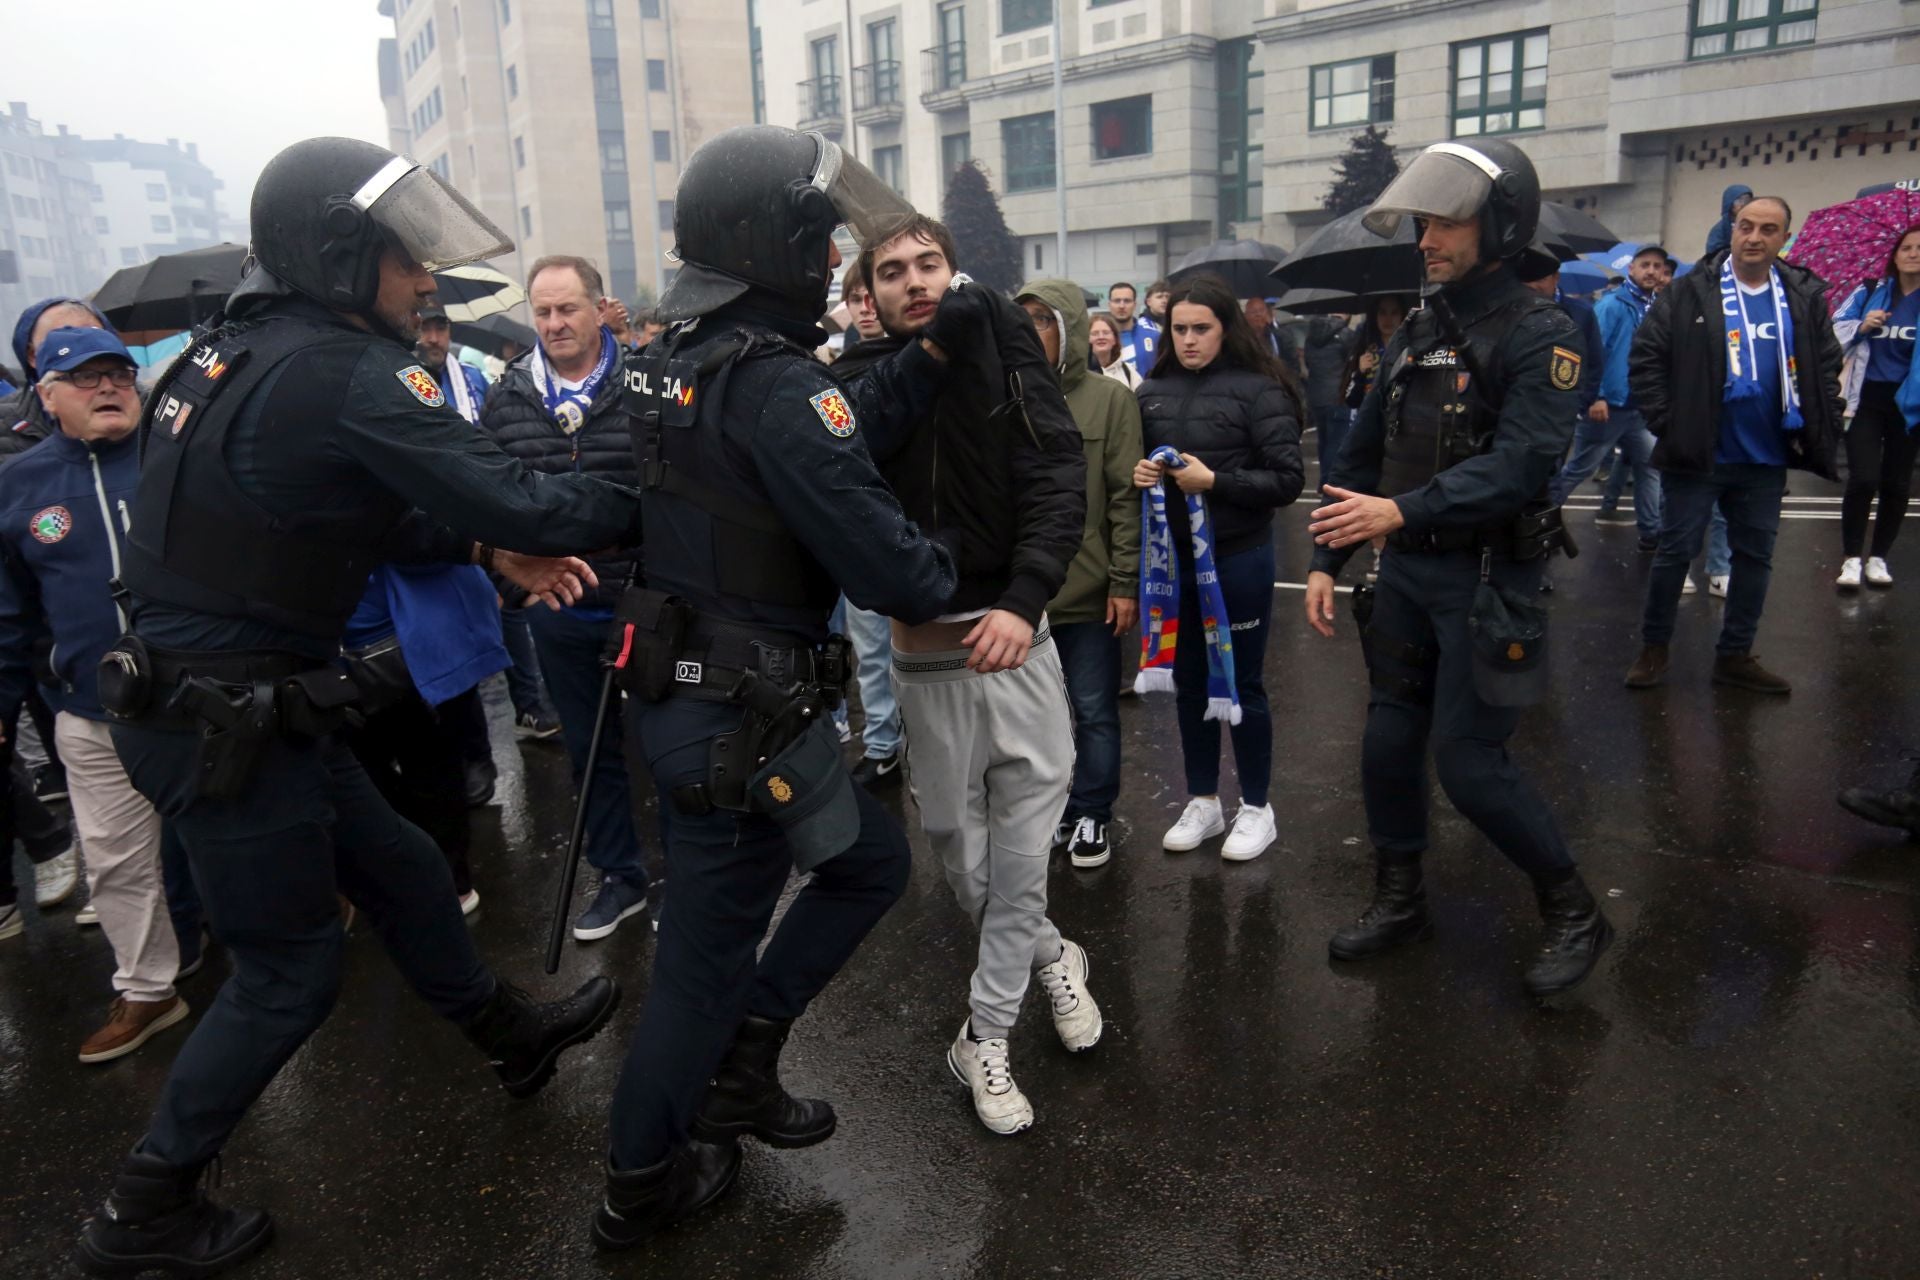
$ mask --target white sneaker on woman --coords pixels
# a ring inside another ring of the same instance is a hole
[[[1844,590],[1857,589],[1862,583],[1863,565],[1860,557],[1848,557],[1843,562],[1843,566],[1836,580],[1836,586]]]
[[[1224,860],[1245,861],[1259,857],[1277,838],[1277,829],[1271,805],[1255,807],[1243,803],[1236,817],[1232,831],[1223,845],[1221,855]]]
[[[78,882],[78,869],[76,851],[70,847],[67,851],[35,866],[35,900],[38,907],[45,908],[63,902],[74,892]]]
[[[1893,585],[1893,580],[1885,560],[1877,556],[1866,559],[1864,575],[1866,583],[1871,586],[1884,588]]]
[[[1206,840],[1224,833],[1226,826],[1221,804],[1217,796],[1195,798],[1189,801],[1179,820],[1167,832],[1163,838],[1163,848],[1169,852],[1184,852],[1193,850]]]

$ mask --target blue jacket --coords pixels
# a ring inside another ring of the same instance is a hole
[[[383,564],[371,573],[367,592],[343,633],[343,644],[351,650],[367,646],[395,635],[416,689],[429,704],[437,706],[509,666],[494,588],[478,566]]]
[[[88,719],[106,720],[97,698],[96,668],[102,655],[126,629],[108,584],[116,575],[139,471],[136,438],[91,445],[54,433],[0,470],[0,718],[16,715],[33,680],[34,638],[50,626],[54,643],[50,661],[57,682],[43,690],[54,707]]]
[[[1629,293],[1626,284],[1602,296],[1593,307],[1603,349],[1596,363],[1602,370],[1598,395],[1612,407],[1632,408],[1628,368],[1629,355],[1635,334],[1644,316]]]
[[[1593,306],[1580,299],[1562,298],[1559,303],[1573,319],[1580,330],[1584,357],[1578,389],[1582,417],[1600,395],[1604,364],[1611,349],[1604,341]]]
[[[1834,316],[1835,324],[1850,321],[1856,324],[1870,310],[1891,308],[1893,280],[1887,277],[1871,284],[1859,285]],[[1909,433],[1920,427],[1920,343],[1915,343],[1907,374],[1896,390],[1895,401],[1905,419]],[[1856,328],[1853,336],[1845,345],[1848,350],[1870,338],[1859,335]]]

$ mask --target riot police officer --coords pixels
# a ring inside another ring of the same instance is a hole
[[[1526,154],[1505,141],[1477,139],[1431,145],[1388,187],[1364,219],[1371,230],[1391,235],[1405,215],[1415,217],[1428,281],[1440,287],[1396,335],[1324,493],[1330,501],[1311,514],[1315,549],[1305,604],[1312,627],[1332,636],[1334,578],[1355,549],[1382,535],[1388,544],[1375,591],[1354,597],[1372,684],[1363,753],[1363,794],[1377,861],[1376,894],[1365,914],[1330,939],[1333,959],[1360,960],[1432,933],[1419,862],[1428,842],[1426,758],[1428,744],[1447,799],[1532,879],[1547,930],[1524,978],[1536,997],[1569,990],[1585,978],[1613,936],[1545,802],[1521,774],[1506,750],[1521,707],[1543,696],[1546,673],[1546,622],[1536,594],[1548,551],[1565,543],[1557,511],[1544,496],[1570,440],[1584,353],[1575,324],[1559,306],[1524,287],[1514,267],[1534,242],[1540,209],[1538,178]]]
[[[618,988],[596,977],[563,1002],[537,1003],[482,965],[462,918],[445,861],[428,836],[393,813],[334,730],[346,721],[358,686],[332,659],[373,565],[381,560],[481,561],[551,602],[576,596],[587,569],[568,555],[637,537],[639,495],[589,478],[532,476],[461,419],[411,352],[420,307],[436,287],[428,272],[509,251],[505,236],[431,171],[366,142],[317,138],[288,147],[264,168],[251,200],[253,267],[231,299],[223,323],[192,343],[152,393],[141,427],[142,473],[119,562],[130,631],[102,661],[100,691],[129,777],[183,839],[214,935],[227,947],[234,971],[179,1053],[150,1124],[79,1243],[79,1261],[96,1275],[130,1275],[150,1268],[210,1276],[267,1244],[272,1224],[264,1210],[215,1206],[194,1185],[255,1099],[329,1011],[340,986],[343,928],[337,892],[361,910],[414,990],[480,1047],[512,1096],[529,1096],[551,1078],[559,1052],[592,1036],[613,1012]]]
[[[638,700],[637,731],[663,803],[671,806],[667,851],[673,903],[662,915],[650,991],[613,1098],[605,1201],[592,1230],[601,1249],[627,1249],[726,1193],[740,1166],[739,1137],[795,1148],[826,1140],[837,1125],[831,1106],[786,1094],[776,1068],[791,1026],[905,888],[910,858],[903,830],[847,772],[827,714],[849,674],[848,646],[827,627],[840,590],[858,606],[915,624],[940,614],[957,584],[951,553],[910,524],[867,453],[863,429],[900,426],[930,402],[951,333],[985,332],[988,310],[977,285],[946,294],[926,336],[844,386],[813,358],[843,222],[862,244],[878,243],[913,210],[822,135],[754,125],[724,132],[691,156],[676,194],[675,232],[682,269],[660,302],[671,328],[627,361],[626,377],[645,505],[645,581],[619,602],[611,648],[625,688]],[[754,955],[793,868],[812,871],[758,960]]]

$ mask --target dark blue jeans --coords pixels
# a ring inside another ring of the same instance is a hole
[[[901,827],[863,787],[853,787],[861,818],[860,834],[849,849],[815,869],[756,962],[756,952],[792,872],[792,853],[774,821],[761,815],[716,811],[698,816],[672,806],[666,853],[673,907],[662,914],[649,992],[617,1083],[610,1115],[612,1159],[619,1169],[651,1166],[684,1141],[713,1074],[746,1014],[782,1021],[799,1017],[905,889],[910,869],[909,844]],[[635,733],[666,807],[674,787],[708,778],[711,739],[741,726],[742,712],[719,703],[671,698],[638,707]]]
[[[1772,553],[1780,522],[1787,473],[1783,467],[1749,464],[1716,464],[1710,477],[1665,473],[1661,535],[1650,576],[1643,622],[1643,641],[1649,645],[1667,645],[1671,640],[1688,565],[1699,553],[1716,504],[1727,520],[1727,536],[1732,558],[1732,573],[1717,650],[1724,655],[1750,653],[1770,583]]]
[[[1382,558],[1371,624],[1372,687],[1363,745],[1363,791],[1370,837],[1380,856],[1388,860],[1416,860],[1429,844],[1426,760],[1430,741],[1435,770],[1449,802],[1514,863],[1536,878],[1554,878],[1574,865],[1567,843],[1545,801],[1517,769],[1505,746],[1518,724],[1520,709],[1487,705],[1476,692],[1468,618],[1479,582],[1480,558],[1473,550],[1435,554],[1389,550]],[[1544,559],[1524,564],[1498,559],[1491,564],[1491,580],[1530,599],[1537,593]]]
[[[521,608],[502,608],[501,613],[502,637],[512,662],[505,672],[510,697],[516,716],[530,713],[538,715],[552,710],[542,686],[541,670],[527,619],[528,610]]]
[[[215,801],[198,797],[193,734],[115,724],[113,741],[135,787],[154,804],[186,850],[213,935],[227,948],[234,971],[178,1051],[142,1148],[177,1167],[196,1168],[220,1151],[233,1128],[289,1058],[330,1013],[340,987],[344,933],[336,894],[345,894],[375,930],[400,973],[435,1012],[457,1020],[473,1015],[493,994],[496,981],[480,960],[460,910],[446,861],[426,833],[397,816],[340,740],[270,740],[242,796]]]
[[[1059,654],[1074,719],[1075,766],[1066,813],[1067,820],[1089,815],[1104,823],[1110,821],[1120,782],[1121,748],[1118,695],[1121,665],[1118,640],[1109,624],[1102,621],[1051,625],[1051,631]]]
[[[1229,727],[1242,802],[1257,807],[1267,804],[1271,781],[1273,745],[1271,715],[1263,678],[1265,644],[1273,605],[1276,554],[1270,539],[1217,561],[1216,567],[1230,624],[1236,684],[1243,719]],[[1181,601],[1174,674],[1177,716],[1188,792],[1192,796],[1219,794],[1222,723],[1204,719],[1207,706],[1207,651],[1190,550],[1181,546]]]
[[[527,611],[545,682],[559,716],[576,787],[581,783],[603,683],[600,657],[610,624],[540,607]],[[648,883],[634,822],[631,790],[624,751],[623,714],[616,704],[607,717],[588,800],[585,833],[585,856],[604,878],[622,879],[643,887]]]

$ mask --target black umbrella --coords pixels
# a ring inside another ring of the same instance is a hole
[[[537,335],[531,327],[504,314],[494,314],[477,321],[454,321],[451,325],[451,336],[455,341],[499,357],[504,341],[511,341],[528,350],[537,343]]]
[[[216,315],[240,280],[248,249],[241,245],[223,244],[157,257],[151,261],[114,272],[93,296],[93,303],[118,329],[138,331],[176,331],[190,328]]]
[[[1368,294],[1356,294],[1343,290],[1319,289],[1291,289],[1281,296],[1276,305],[1278,309],[1300,316],[1319,316],[1337,314],[1367,314],[1380,297],[1398,295],[1410,300],[1418,296],[1419,290],[1409,288]]]
[[[1424,263],[1416,247],[1412,219],[1403,219],[1397,234],[1391,237],[1378,236],[1361,223],[1366,210],[1356,210],[1340,216],[1316,231],[1271,273],[1281,285],[1295,289],[1327,290],[1350,296],[1394,292],[1418,292],[1424,280]]]
[[[525,300],[525,293],[514,281],[496,269],[481,263],[472,263],[432,274],[436,284],[436,301],[447,312],[450,322],[477,321],[496,313],[507,311]]]
[[[1216,242],[1186,255],[1169,275],[1169,281],[1177,284],[1199,274],[1213,274],[1225,281],[1239,299],[1266,297],[1273,290],[1270,275],[1276,265],[1286,259],[1287,253],[1276,246],[1252,240]]]
[[[1612,249],[1621,239],[1593,217],[1571,207],[1553,202],[1542,202],[1538,234],[1557,252],[1561,245],[1571,250],[1562,260],[1568,260],[1586,252],[1601,252]]]

